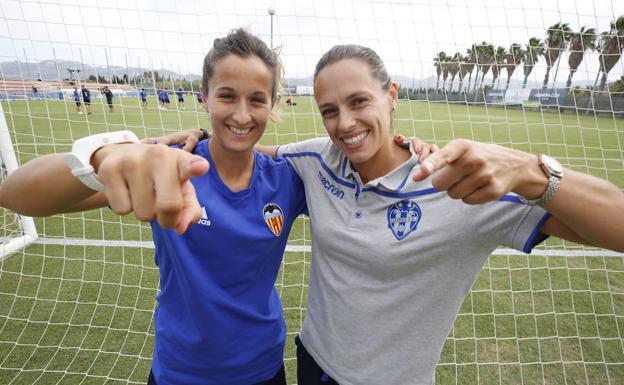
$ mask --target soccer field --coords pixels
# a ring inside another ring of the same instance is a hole
[[[155,267],[149,226],[140,223],[131,216],[119,217],[104,209],[35,220],[41,241],[0,262],[0,384],[146,384],[154,342],[152,317],[158,286],[158,271]],[[530,256],[500,249],[490,257],[463,306],[446,343],[436,373],[436,384],[624,384],[624,256],[550,239]],[[441,147],[454,137],[497,143],[533,153],[543,152],[558,158],[563,165],[604,178],[624,189],[624,119],[477,105],[465,105],[401,100],[395,115],[395,133],[416,135]],[[147,110],[140,108],[137,98],[115,98],[115,111],[110,114],[100,98],[94,101],[92,115],[77,115],[73,102],[56,100],[1,102],[20,164],[42,154],[68,151],[75,138],[102,132],[129,129],[141,137],[158,135],[192,127],[209,127],[207,113],[190,97],[184,110],[159,110],[153,97]],[[288,250],[276,285],[282,299],[289,335],[285,358],[289,385],[296,383],[294,337],[300,330],[305,313],[310,239],[307,219],[299,218],[291,233]],[[312,97],[297,97],[295,108],[282,104],[280,121],[268,127],[261,144],[280,144],[326,135]],[[5,238],[15,228],[13,216],[2,208]]]

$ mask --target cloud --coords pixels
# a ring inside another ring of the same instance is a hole
[[[287,76],[306,76],[311,74],[320,55],[337,43],[356,43],[369,46],[379,52],[392,74],[421,78],[434,75],[433,56],[440,51],[465,53],[472,43],[484,41],[507,47],[513,42],[525,44],[532,35],[544,39],[547,27],[559,21],[569,22],[574,31],[582,26],[595,27],[601,32],[609,28],[609,21],[624,13],[624,2],[601,0],[573,2],[565,0],[551,1],[526,0],[514,2],[501,2],[493,0],[443,0],[415,1],[400,0],[368,1],[346,0],[206,1],[126,0],[112,7],[109,2],[68,0],[60,4],[3,0],[0,4],[0,61],[57,59],[84,61],[90,65],[112,65],[126,66],[126,62],[187,73],[199,73],[202,58],[216,38],[239,26],[245,26],[269,43],[271,19],[266,9],[270,6],[277,10],[273,19],[274,45],[281,46]],[[593,78],[598,70],[598,54],[589,52],[575,79]],[[558,75],[560,81],[567,77],[567,54],[563,54]],[[624,72],[622,59],[612,71],[610,78],[616,79]],[[544,64],[543,59],[530,78],[543,78]],[[521,77],[520,70],[513,77]]]

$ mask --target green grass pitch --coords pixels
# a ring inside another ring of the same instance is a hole
[[[153,342],[152,312],[158,287],[158,270],[154,264],[153,249],[146,247],[119,247],[118,241],[151,241],[150,228],[129,216],[121,218],[104,209],[35,220],[40,236],[55,240],[90,239],[91,245],[34,244],[0,263],[0,384],[24,385],[73,384],[145,384],[150,367]],[[584,250],[571,243],[550,240],[540,249],[556,251],[553,256],[527,256],[496,254],[490,257],[463,306],[445,345],[436,372],[436,384],[624,384],[624,259],[620,256],[603,256],[600,252],[579,256],[564,256],[565,252]],[[394,132],[419,137],[442,146],[453,138],[465,138],[496,143],[531,152],[545,152],[558,158],[564,165],[605,178],[624,189],[624,119],[591,115],[510,109],[492,106],[400,101],[395,117]],[[130,128],[140,136],[156,136],[184,128],[209,127],[208,116],[193,99],[188,98],[185,109],[158,110],[152,97],[148,109],[141,109],[136,99],[115,97],[115,111],[110,114],[100,99],[94,100],[92,115],[77,115],[72,101],[23,101],[1,102],[20,164],[46,153],[68,151],[74,138],[101,132]],[[294,337],[300,329],[305,313],[306,286],[310,260],[310,252],[287,252],[276,286],[281,296],[289,329],[285,360],[289,384],[296,383]],[[298,97],[296,108],[282,104],[280,121],[268,127],[261,143],[276,144],[326,135],[312,97]],[[299,219],[291,234],[289,245],[309,245],[309,228],[306,220]],[[13,215],[2,210],[5,236],[15,227]],[[99,245],[96,241],[114,241]]]

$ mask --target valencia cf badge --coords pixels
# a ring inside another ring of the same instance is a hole
[[[416,229],[422,215],[420,207],[414,202],[408,200],[404,200],[391,205],[387,212],[388,227],[396,238],[399,241],[403,239],[410,233]]]
[[[280,235],[283,227],[284,219],[283,212],[281,208],[277,204],[273,203],[269,203],[264,206],[263,211],[263,215],[266,223],[269,228],[274,234],[276,236]]]

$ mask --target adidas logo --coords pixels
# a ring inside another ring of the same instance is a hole
[[[211,226],[211,221],[208,219],[207,214],[205,207],[202,207],[202,215],[201,219],[196,223],[198,223],[205,226]]]

